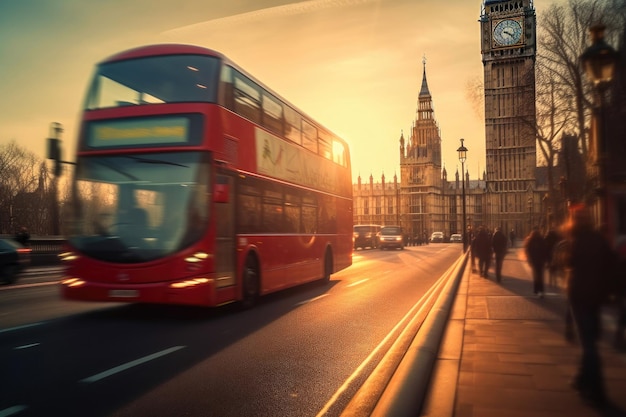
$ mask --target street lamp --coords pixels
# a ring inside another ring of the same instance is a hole
[[[596,120],[596,128],[594,138],[596,161],[598,168],[599,191],[601,195],[600,220],[600,226],[605,226],[607,221],[608,200],[607,189],[607,141],[605,137],[605,103],[604,96],[613,78],[618,56],[617,52],[605,42],[604,37],[605,26],[601,24],[590,27],[592,45],[587,48],[579,58],[589,79],[593,84],[596,95],[593,114]]]
[[[463,145],[464,139],[462,138],[460,139],[461,145],[457,150],[459,159],[462,165],[462,216],[463,238],[463,248],[464,252],[467,251],[468,241],[467,231],[466,224],[466,204],[465,183],[465,179],[464,162],[466,161],[468,149]]]

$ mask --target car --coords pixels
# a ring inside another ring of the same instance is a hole
[[[19,273],[27,266],[30,264],[30,258],[32,249],[24,246],[11,239],[0,239],[0,282],[6,284],[11,284],[15,282]]]
[[[377,248],[381,226],[377,225],[353,225],[353,244],[354,250],[357,250],[359,247],[365,249],[366,247],[373,248]]]
[[[383,226],[380,231],[379,248],[382,250],[389,248],[399,249],[404,250],[404,235],[403,230],[401,226]]]
[[[462,243],[463,239],[461,234],[452,234],[450,237],[450,242],[453,243]]]
[[[431,236],[430,241],[433,243],[440,243],[444,242],[444,236],[443,232],[433,232]]]

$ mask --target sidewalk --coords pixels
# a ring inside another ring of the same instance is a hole
[[[568,384],[578,367],[581,351],[578,345],[567,342],[564,337],[565,296],[561,288],[546,286],[546,296],[540,300],[533,294],[531,273],[521,247],[509,250],[504,262],[502,283],[496,283],[492,267],[489,280],[471,272],[471,264],[466,268],[439,352],[427,398],[421,416],[444,417],[539,417],[626,416],[626,353],[615,351],[607,340],[613,331],[605,326],[605,337],[599,346],[609,398],[615,406],[609,411],[601,411],[588,406]]]

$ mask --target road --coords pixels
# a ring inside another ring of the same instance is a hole
[[[328,285],[312,284],[266,296],[253,310],[241,311],[232,306],[214,309],[68,302],[58,299],[57,276],[22,277],[15,286],[0,289],[0,370],[0,416],[234,416],[334,416],[340,413],[381,359],[415,312],[421,298],[462,253],[458,244],[432,244],[398,251],[358,250],[351,267],[334,275]]]

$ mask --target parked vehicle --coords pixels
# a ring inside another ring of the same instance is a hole
[[[359,247],[364,249],[368,247],[373,249],[378,247],[379,243],[379,234],[382,226],[376,225],[354,225],[353,228],[354,243],[353,244],[354,250],[357,250]]]
[[[385,226],[381,228],[379,244],[380,249],[383,250],[387,248],[398,248],[402,250],[404,249],[404,236],[403,231],[401,226]]]
[[[27,266],[30,264],[31,248],[25,247],[13,240],[7,239],[0,239],[0,282],[6,284],[11,284],[15,282],[19,273]]]
[[[452,234],[450,237],[450,242],[453,243],[462,243],[463,239],[461,234]]]
[[[433,243],[443,243],[444,241],[444,236],[443,232],[433,232],[430,240]]]

